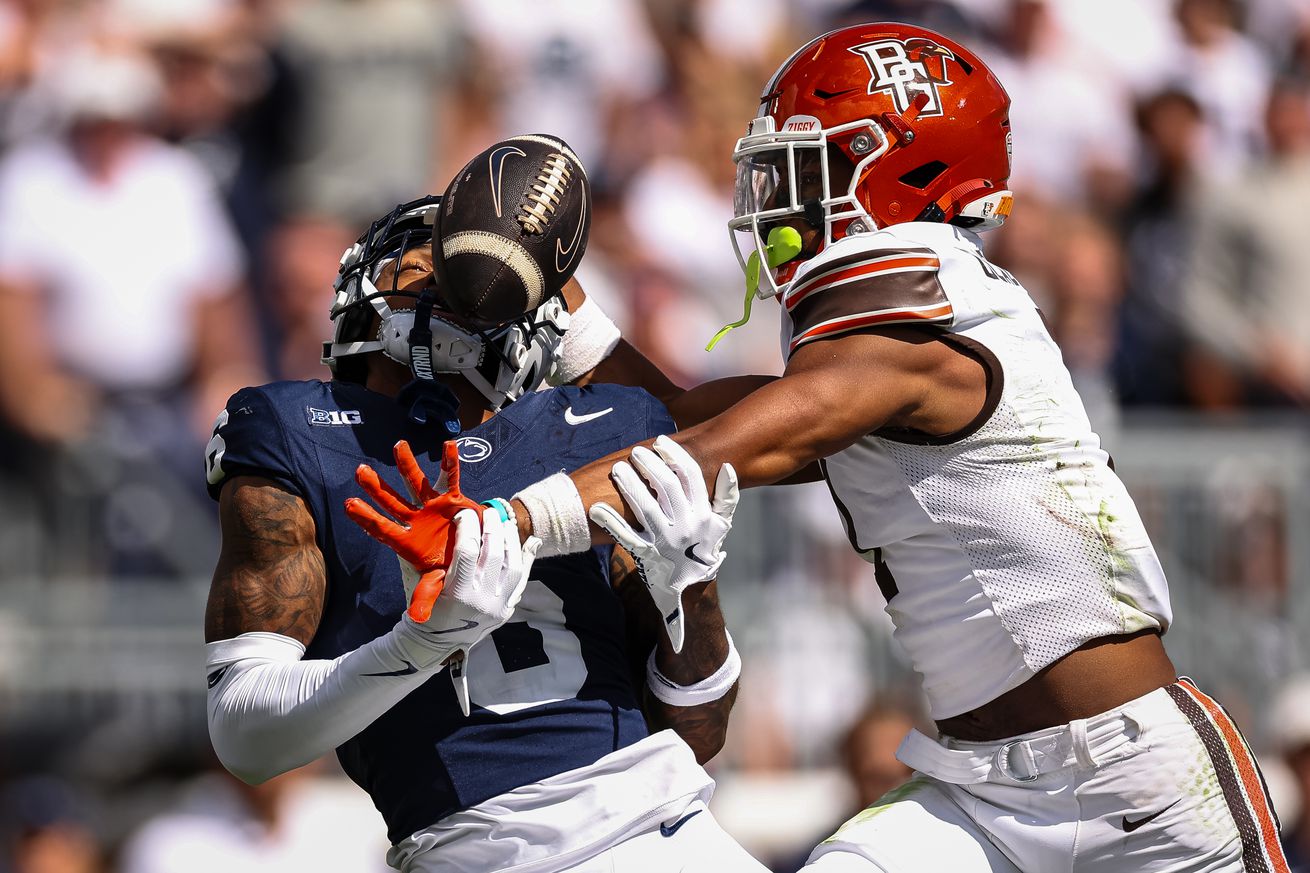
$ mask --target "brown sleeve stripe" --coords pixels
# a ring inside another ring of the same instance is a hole
[[[1236,726],[1219,704],[1198,690],[1190,680],[1183,679],[1165,689],[1202,740],[1215,771],[1243,846],[1243,867],[1252,873],[1291,873],[1279,839],[1277,822],[1255,760]]]
[[[895,253],[867,259],[851,264],[837,264],[819,275],[807,279],[789,290],[784,300],[785,307],[790,311],[798,304],[815,293],[840,285],[870,277],[908,272],[936,272],[941,268],[938,257]]]
[[[886,310],[854,314],[825,321],[810,327],[791,341],[789,350],[793,351],[801,345],[812,340],[828,337],[871,326],[899,323],[909,323],[922,324],[948,322],[953,319],[954,313],[950,303],[931,306]]]

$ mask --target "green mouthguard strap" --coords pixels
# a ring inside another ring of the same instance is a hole
[[[802,243],[799,233],[793,228],[786,226],[777,226],[769,232],[765,248],[769,269],[773,269],[795,258],[801,251]],[[746,266],[746,286],[742,318],[721,328],[706,346],[706,351],[712,351],[719,341],[730,331],[747,323],[750,319],[752,307],[760,281],[761,263],[758,250],[751,253]]]

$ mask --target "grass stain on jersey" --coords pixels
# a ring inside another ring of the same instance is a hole
[[[1107,555],[1114,565],[1116,573],[1126,571],[1132,567],[1128,557],[1117,543],[1117,537],[1113,530],[1113,525],[1120,519],[1110,512],[1109,498],[1103,498],[1101,502],[1097,516],[1097,526],[1104,541],[1107,549]]]

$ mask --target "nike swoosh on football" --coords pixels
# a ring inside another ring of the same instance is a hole
[[[443,635],[468,630],[478,627],[479,623],[476,621],[466,619],[463,626],[436,630],[420,629],[423,633],[431,635]]]
[[[501,146],[491,152],[488,157],[490,177],[490,183],[495,211],[497,218],[502,217],[501,194],[501,183],[504,161],[511,155],[526,157],[526,153],[514,146]]]
[[[1123,817],[1122,824],[1122,828],[1126,833],[1130,833],[1136,830],[1157,818],[1178,803],[1182,799],[1180,798],[1172,803],[1160,810],[1143,818],[1133,821],[1126,816]]]
[[[699,814],[703,810],[696,810],[686,815],[679,819],[671,825],[660,824],[660,832],[663,837],[671,837],[689,820]]]
[[[405,661],[406,668],[394,671],[364,674],[359,675],[370,677],[393,677],[411,675],[419,671],[412,663]]]
[[[706,566],[712,566],[712,561],[707,561],[696,555],[693,550],[697,546],[701,544],[698,542],[687,547],[684,553],[687,558],[700,564]]]
[[[584,195],[581,204],[581,208],[576,229],[572,239],[567,248],[563,246],[562,239],[557,239],[555,263],[557,273],[563,273],[572,263],[578,251],[583,228],[586,222],[587,199]],[[561,266],[560,258],[567,254],[567,258]]]
[[[567,407],[564,416],[566,422],[571,425],[576,426],[597,419],[606,415],[613,411],[612,407],[593,413],[582,415],[578,415],[574,413],[571,407]]]

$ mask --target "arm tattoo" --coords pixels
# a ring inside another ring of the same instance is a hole
[[[652,648],[657,648],[656,662],[662,674],[678,684],[691,685],[712,675],[726,661],[728,649],[716,583],[712,581],[688,589],[682,597],[686,631],[682,653],[674,654],[662,625],[662,620],[630,558],[616,547],[611,578],[624,607],[627,625],[629,661],[635,685],[642,697],[645,716],[650,730],[673,729],[693,750],[699,763],[709,761],[723,745],[730,713],[738,692],[736,683],[721,699],[691,707],[669,706],[647,691],[646,662]]]
[[[222,546],[212,583],[206,611],[205,634],[207,642],[231,638],[246,632],[263,631],[281,634],[307,644],[313,637],[322,614],[326,588],[325,563],[316,541],[314,520],[302,500],[271,481],[254,477],[238,477],[224,485],[220,499]]]

